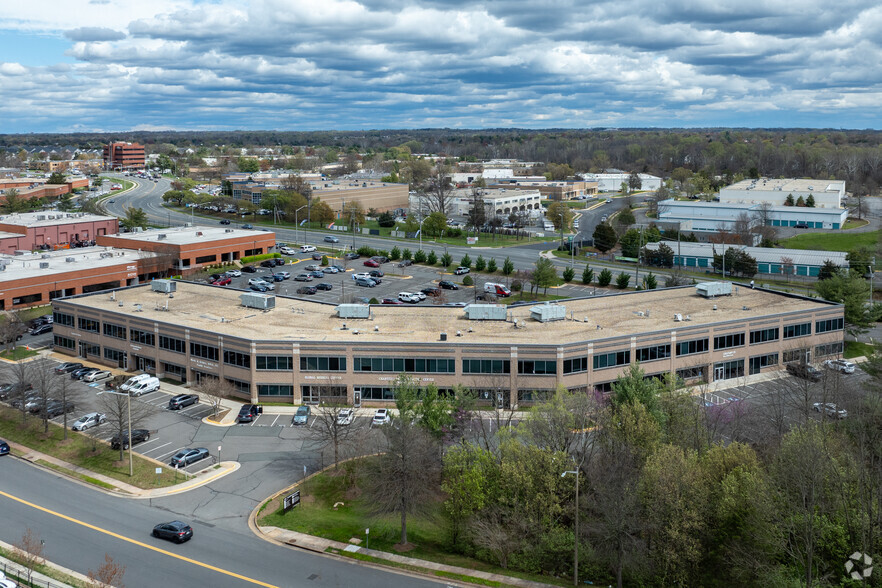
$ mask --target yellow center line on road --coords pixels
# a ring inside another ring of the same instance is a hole
[[[0,490],[0,495],[24,505],[90,529],[130,543],[179,560],[257,585],[269,588],[280,588],[274,585],[257,580],[171,552],[119,534],[54,511],[27,501]]]

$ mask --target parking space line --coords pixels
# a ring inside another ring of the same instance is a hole
[[[141,447],[145,447],[144,446],[157,441],[161,438],[158,437],[153,437],[153,438],[140,444]]]
[[[139,452],[145,455],[149,453],[157,450],[167,446],[171,444],[171,442],[169,442],[164,444],[150,449],[145,451],[141,451]]]
[[[169,457],[177,453],[186,447],[179,447],[179,448],[168,453],[163,454],[155,458],[156,459],[162,461],[163,459],[164,458]]]
[[[274,426],[276,423],[276,422],[281,415],[277,415],[273,422],[270,426]]]

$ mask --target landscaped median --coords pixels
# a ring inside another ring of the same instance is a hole
[[[106,443],[77,432],[68,430],[66,440],[62,427],[50,422],[48,434],[44,433],[41,419],[28,415],[23,424],[21,411],[6,407],[0,407],[0,436],[12,444],[14,454],[104,489],[117,488],[111,481],[117,481],[140,489],[163,488],[188,480],[191,476],[176,471],[165,464],[135,454],[133,463],[134,475],[129,477],[128,451],[123,461],[119,461],[119,451],[111,449]],[[156,466],[164,466],[161,474],[156,474]],[[109,481],[99,480],[105,476]]]
[[[444,515],[444,504],[441,496],[428,504],[422,515],[409,515],[408,523],[409,550],[400,554],[395,548],[400,539],[400,514],[374,515],[370,504],[360,496],[359,481],[367,461],[373,457],[354,459],[323,470],[265,501],[251,515],[252,528],[275,541],[307,549],[320,551],[371,563],[483,586],[533,586],[570,585],[567,581],[504,569],[450,550]],[[299,489],[301,503],[286,513],[281,505],[284,497]]]

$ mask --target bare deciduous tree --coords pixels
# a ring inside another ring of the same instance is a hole
[[[45,561],[43,557],[44,547],[44,543],[32,528],[27,528],[19,542],[14,545],[14,555],[20,564],[25,567],[26,578],[28,585],[32,584],[32,576],[37,566],[42,565]]]
[[[123,577],[126,571],[126,566],[115,562],[111,556],[105,553],[104,563],[100,565],[97,571],[88,570],[88,576],[90,583],[90,588],[126,588],[122,582]]]
[[[129,420],[129,400],[124,393],[116,393],[106,392],[101,395],[100,403],[106,415],[108,426],[121,441],[119,445],[119,458],[121,462],[124,458],[124,452],[128,442],[128,433],[129,429],[141,428],[151,413],[148,405],[140,402],[131,401],[131,420]]]
[[[227,380],[214,377],[202,377],[199,382],[192,387],[192,391],[208,402],[212,409],[212,414],[215,418],[220,411],[221,402],[226,398],[234,397],[235,390],[232,384]]]
[[[341,450],[346,450],[352,443],[355,437],[353,433],[354,427],[350,424],[346,424],[338,418],[340,411],[340,407],[331,405],[321,405],[313,408],[312,414],[315,418],[312,424],[307,430],[307,436],[311,439],[320,443],[324,446],[332,446],[334,454],[334,463],[335,469],[339,461]]]
[[[18,339],[27,332],[27,327],[21,319],[18,312],[7,312],[0,319],[0,341],[5,345],[7,352],[11,352],[15,346]]]

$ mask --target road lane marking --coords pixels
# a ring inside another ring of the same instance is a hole
[[[277,586],[244,576],[240,574],[171,552],[91,524],[38,505],[4,492],[0,490],[0,495],[24,505],[73,523],[107,535],[170,557],[250,583],[269,588],[279,588]]]

